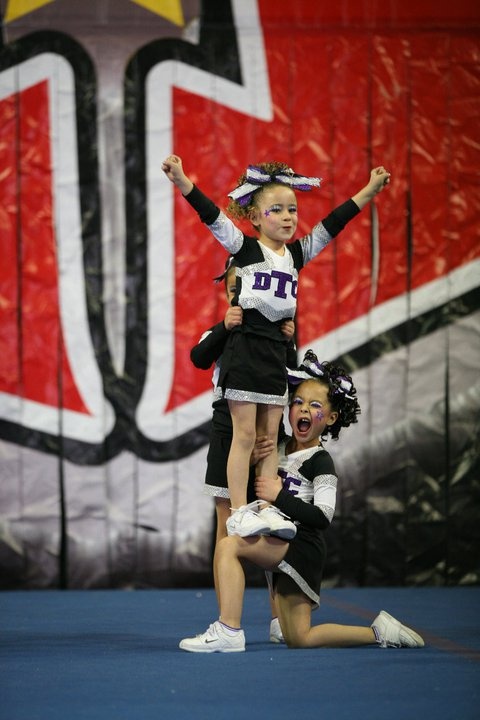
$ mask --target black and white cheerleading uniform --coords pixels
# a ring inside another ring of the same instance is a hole
[[[308,449],[286,454],[286,447],[289,437],[279,444],[279,474],[282,479],[283,487],[273,504],[297,524],[297,534],[289,543],[289,547],[285,556],[273,574],[273,583],[280,572],[289,576],[312,602],[314,608],[319,607],[321,581],[326,555],[326,545],[323,532],[329,527],[334,515],[336,499],[337,478],[333,461],[330,455],[321,445]]]
[[[229,499],[229,494],[226,469],[233,433],[231,417],[227,401],[223,398],[214,396],[213,409],[205,480],[204,493],[210,496]],[[226,330],[224,322],[221,321],[204,333],[197,344],[191,349],[190,358],[196,368],[208,370],[214,364],[212,380],[214,390],[217,386],[222,353],[230,332]],[[290,339],[287,344],[287,362],[289,367],[295,367],[297,363],[295,343]],[[255,468],[251,467],[247,493],[247,503],[257,499],[254,490]],[[279,440],[285,436],[285,430],[282,420],[279,430]]]
[[[353,200],[349,200],[334,210],[304,237],[285,245],[285,254],[281,256],[272,251],[253,237],[244,235],[222,211],[195,186],[185,197],[224,248],[235,257],[236,273],[236,291],[233,304],[243,307],[243,323],[231,331],[224,348],[218,382],[218,388],[226,399],[285,406],[288,400],[286,364],[286,341],[281,331],[281,325],[285,320],[295,318],[298,275],[306,263],[313,259],[345,226],[360,210]]]

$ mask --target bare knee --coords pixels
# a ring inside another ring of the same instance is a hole
[[[253,447],[256,437],[256,406],[253,404],[247,404],[245,408],[242,403],[238,403],[234,401],[229,401],[229,406],[231,414],[233,428],[232,449],[236,446],[244,449],[249,446]]]
[[[243,450],[249,451],[253,450],[255,444],[256,438],[256,432],[255,427],[237,426],[235,429],[233,438],[232,442],[236,444],[241,446]]]
[[[299,649],[309,647],[307,638],[307,634],[302,634],[297,631],[292,632],[283,632],[284,639],[286,644],[289,649]]]
[[[258,410],[256,426],[257,435],[265,435],[271,440],[277,441],[280,422],[283,414],[283,408],[279,406],[264,406],[260,405]]]
[[[308,628],[302,629],[291,617],[283,615],[279,612],[279,619],[285,643],[289,649],[293,649],[304,648],[308,646],[307,638],[308,636]]]
[[[216,551],[217,556],[220,560],[226,557],[233,557],[237,556],[238,552],[238,537],[225,535],[224,537],[220,538],[217,544]]]

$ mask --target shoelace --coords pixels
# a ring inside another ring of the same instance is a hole
[[[215,639],[219,636],[218,635],[215,629],[215,623],[211,623],[208,628],[204,633],[201,633],[196,636],[198,638],[202,637],[206,639],[209,638]]]
[[[284,518],[288,520],[292,519],[290,517],[284,513],[278,508],[275,506],[269,505],[263,509],[267,509],[272,508],[272,509],[275,513],[280,515]]]
[[[290,517],[284,513],[278,508],[272,505],[265,501],[261,500],[255,500],[239,508],[235,508],[231,507],[230,510],[234,512],[240,511],[241,512],[249,511],[257,515],[260,511],[260,509],[265,509],[272,508],[273,511],[289,521]],[[259,507],[262,505],[266,506],[262,508]]]
[[[244,513],[242,512],[249,511],[258,514],[259,508],[259,504],[263,501],[255,500],[254,501],[242,506],[239,508],[235,508],[231,507],[230,510],[234,512],[238,511]]]

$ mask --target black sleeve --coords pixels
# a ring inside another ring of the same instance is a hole
[[[349,221],[353,219],[356,215],[360,213],[360,209],[352,199],[349,199],[341,205],[334,209],[322,222],[323,225],[327,231],[332,237],[336,237],[344,228]]]
[[[320,508],[310,503],[308,503],[293,495],[283,488],[279,493],[273,504],[277,507],[292,520],[295,520],[305,525],[323,530],[329,527],[330,523]]]
[[[274,503],[278,508],[292,519],[311,527],[323,530],[329,527],[330,521],[318,506],[311,503],[306,502],[283,488],[279,493]],[[315,453],[301,464],[299,471],[304,477],[312,480],[316,477],[327,474],[336,476],[336,472],[333,460],[329,453],[325,451]]]
[[[209,369],[212,365],[222,355],[226,340],[229,334],[223,322],[217,323],[211,330],[198,344],[191,349],[190,358],[195,367],[202,369]]]
[[[189,203],[197,212],[202,222],[210,226],[218,217],[220,210],[209,198],[202,193],[196,185],[194,185],[192,190],[188,194],[184,196]]]
[[[287,343],[287,361],[286,363],[287,367],[293,369],[297,367],[298,362],[296,346],[292,339]]]

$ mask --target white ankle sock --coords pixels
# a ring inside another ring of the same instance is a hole
[[[220,620],[221,621],[219,621],[223,629],[227,635],[231,635],[232,636],[240,632],[241,628],[234,628],[226,624]]]

